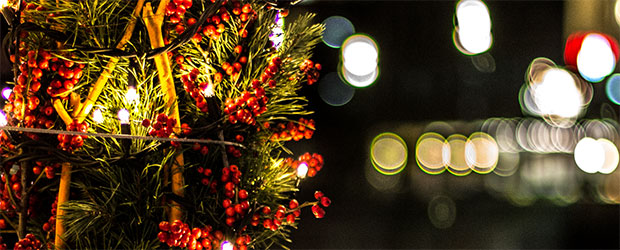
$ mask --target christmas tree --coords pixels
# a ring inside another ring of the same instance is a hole
[[[324,164],[320,154],[305,153],[296,157],[283,143],[293,140],[310,139],[315,129],[314,120],[304,117],[312,113],[306,109],[307,100],[298,93],[303,86],[315,83],[321,66],[310,61],[312,48],[319,42],[323,26],[312,23],[313,14],[304,14],[284,25],[291,1],[105,0],[9,0],[2,13],[10,24],[10,32],[4,39],[3,48],[10,56],[15,77],[0,115],[0,144],[2,183],[0,228],[17,233],[15,248],[116,248],[135,249],[173,247],[196,249],[234,249],[286,247],[290,231],[296,228],[302,208],[309,207],[317,218],[323,217],[331,201],[318,190],[315,194],[316,200],[300,203],[294,199],[301,179],[316,176]]]

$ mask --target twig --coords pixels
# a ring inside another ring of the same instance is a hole
[[[21,201],[19,217],[19,221],[17,233],[19,239],[23,239],[25,237],[26,233],[27,222],[28,216],[29,194],[27,186],[28,182],[27,180],[28,174],[28,162],[25,161],[20,164],[21,166]]]

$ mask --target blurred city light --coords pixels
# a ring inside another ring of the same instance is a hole
[[[608,80],[606,84],[606,94],[610,101],[618,105],[620,105],[620,74],[613,74]]]
[[[353,97],[355,93],[355,89],[343,82],[339,76],[337,72],[330,72],[321,79],[318,85],[318,91],[319,95],[324,102],[330,105],[335,106],[341,106],[347,104]]]
[[[465,150],[466,160],[467,164],[471,167],[473,171],[480,174],[484,174],[492,172],[498,162],[499,153],[499,149],[497,144],[495,140],[489,135],[485,133],[481,132],[476,132],[471,134],[466,143]]]
[[[586,35],[582,43],[581,48],[577,56],[577,67],[581,75],[587,80],[591,82],[599,82],[605,78],[605,77],[613,72],[617,59],[612,50],[610,42],[606,37],[596,33],[593,33]]]
[[[605,150],[601,144],[596,140],[589,137],[585,137],[578,142],[575,148],[574,157],[576,163],[578,167],[582,170],[587,173],[595,173],[600,170],[605,162]]]
[[[441,229],[445,229],[450,227],[454,224],[456,217],[456,207],[455,203],[451,198],[444,196],[435,196],[429,203],[427,208],[428,216],[432,224],[437,228]]]
[[[449,152],[449,148],[444,150],[444,147],[449,147],[446,142],[445,138],[439,134],[433,132],[429,132],[420,136],[416,144],[416,152],[415,150],[416,161],[419,167],[425,172],[429,174],[439,174],[446,170],[443,152],[446,150]]]
[[[349,37],[343,42],[342,49],[342,63],[345,70],[351,74],[357,76],[366,76],[372,74],[377,68],[379,52],[378,51],[378,47],[375,41],[369,36],[361,34],[356,34]]]
[[[366,75],[356,75],[350,72],[344,67],[340,67],[340,71],[342,78],[343,79],[352,86],[359,88],[367,87],[375,82],[379,75],[379,68],[377,67],[376,66],[375,70]]]
[[[597,141],[603,148],[605,157],[604,158],[604,162],[602,166],[598,171],[603,174],[610,174],[616,170],[620,161],[619,151],[614,143],[606,139],[598,139]]]
[[[408,155],[406,143],[401,137],[393,133],[383,133],[374,138],[371,147],[371,161],[376,170],[385,175],[393,175],[402,171],[406,165]]]
[[[456,12],[456,26],[453,35],[454,44],[461,52],[467,55],[473,55],[482,53],[486,51],[491,47],[493,39],[491,33],[491,20],[487,6],[481,0],[462,0],[457,3]]]
[[[340,16],[331,16],[324,20],[323,23],[325,26],[325,30],[323,31],[322,38],[323,42],[328,46],[334,48],[340,48],[342,44],[346,39],[348,37],[354,34],[355,30],[354,25],[347,18]]]
[[[464,135],[458,134],[453,134],[447,138],[447,143],[448,147],[444,147],[443,152],[444,162],[447,166],[447,170],[451,173],[457,176],[464,176],[469,174],[472,170],[472,165],[468,164],[466,160],[466,153],[465,151],[467,139]]]

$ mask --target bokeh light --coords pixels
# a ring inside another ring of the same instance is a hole
[[[382,133],[373,139],[371,147],[371,161],[376,170],[385,175],[393,175],[398,173],[403,170],[407,162],[408,153],[405,141],[399,136],[393,133]]]
[[[476,56],[471,56],[471,59],[472,63],[477,70],[484,73],[490,73],[495,72],[496,68],[496,65],[494,57],[489,53],[482,53],[484,54],[474,55]]]
[[[135,87],[133,86],[129,86],[125,95],[125,98],[128,103],[131,103],[135,101],[139,101],[139,95]]]
[[[575,148],[574,154],[574,158],[577,165],[580,169],[587,173],[595,173],[600,170],[605,162],[605,150],[601,144],[596,140],[589,137],[585,137],[578,142]]]
[[[604,151],[605,157],[605,158],[604,162],[602,166],[599,170],[600,173],[605,174],[610,174],[615,171],[620,161],[620,158],[618,150],[615,144],[612,142],[606,139],[598,139],[597,141],[602,147]]]
[[[491,47],[493,40],[491,33],[491,20],[487,6],[481,0],[461,0],[456,7],[456,26],[453,35],[454,45],[463,53],[469,55],[479,54],[485,52]]]
[[[606,94],[609,99],[609,100],[618,105],[620,105],[620,74],[613,74],[608,80],[606,84]]]
[[[94,121],[99,124],[100,122],[101,124],[104,120],[104,119],[103,115],[100,109],[96,108],[92,110],[92,117],[93,121]]]
[[[359,88],[363,88],[369,86],[375,82],[379,75],[379,69],[378,67],[373,71],[367,75],[356,75],[350,72],[344,67],[340,67],[340,71],[342,78],[343,79],[352,86]]]
[[[0,111],[0,126],[5,126],[7,125],[7,121],[5,113],[2,111]]]
[[[221,248],[219,249],[224,250],[232,250],[234,249],[234,245],[230,242],[226,240],[221,243]]]
[[[355,30],[354,26],[351,21],[344,17],[340,16],[331,16],[324,20],[323,24],[325,28],[322,35],[322,39],[325,44],[330,47],[335,48],[340,48],[346,38],[354,34]]]
[[[7,100],[8,100],[12,92],[12,89],[8,87],[4,87],[6,88],[2,89],[2,97]]]
[[[130,115],[128,110],[126,109],[122,109],[118,111],[118,119],[120,120],[121,124],[128,124],[129,122]]]
[[[343,42],[342,49],[342,64],[346,71],[353,75],[360,76],[366,76],[371,74],[377,69],[379,52],[376,42],[369,36],[362,34],[356,34],[349,37]]]
[[[416,144],[415,154],[416,156],[416,161],[421,170],[429,174],[439,174],[446,170],[445,165],[444,157],[443,153],[444,149],[447,145],[445,138],[439,134],[432,132],[428,132],[422,135],[421,135]]]
[[[319,95],[324,102],[330,105],[335,106],[341,106],[347,104],[353,97],[355,93],[355,89],[343,82],[339,76],[337,72],[330,72],[322,78],[318,84],[318,91]]]
[[[476,132],[472,134],[467,140],[465,148],[466,162],[476,173],[483,174],[489,173],[494,170],[498,162],[499,153],[499,149],[497,144],[495,140],[488,134],[481,132]]]
[[[450,227],[454,224],[456,217],[456,207],[455,203],[451,198],[444,196],[436,196],[429,202],[427,210],[429,218],[432,224],[437,228],[441,229],[445,229]]]
[[[364,166],[364,174],[367,181],[373,188],[379,191],[388,193],[395,192],[399,191],[403,186],[403,179],[405,175],[400,174],[392,175],[385,175],[377,171],[369,159],[367,163]]]
[[[464,135],[458,134],[453,134],[447,138],[447,147],[444,147],[443,152],[444,162],[447,166],[447,170],[451,173],[457,176],[463,176],[467,175],[472,172],[472,167],[466,160],[466,153],[465,151],[467,139]]]
[[[610,42],[606,37],[596,33],[593,33],[586,35],[582,43],[581,48],[577,56],[577,67],[581,75],[587,80],[591,82],[599,82],[605,78],[605,77],[613,72],[617,59],[612,50]]]
[[[504,177],[512,176],[517,170],[520,162],[520,155],[521,154],[517,153],[501,152],[503,153],[499,153],[497,166],[494,168],[493,172],[498,175]]]

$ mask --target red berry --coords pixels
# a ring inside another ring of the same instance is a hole
[[[234,49],[234,52],[238,54],[241,54],[243,50],[243,47],[241,45],[237,45]]]
[[[299,205],[298,201],[296,199],[292,199],[289,203],[289,208],[292,209],[296,209]]]
[[[325,195],[320,191],[316,191],[314,195],[314,197],[318,200],[319,200]]]
[[[147,127],[149,127],[151,122],[149,119],[144,119],[142,122],[142,126]]]
[[[159,232],[157,236],[160,241],[160,242],[164,243],[167,242],[168,238],[169,238],[169,234],[165,232]]]
[[[226,208],[230,207],[232,203],[233,202],[229,199],[225,199],[222,204],[223,204],[223,207]]]
[[[238,195],[240,199],[244,200],[248,198],[248,193],[245,189],[241,189],[241,191],[240,189]]]
[[[331,201],[328,197],[325,196],[321,197],[321,201],[320,199],[321,205],[323,205],[325,207],[329,207],[331,203]]]
[[[159,229],[162,231],[168,231],[170,230],[170,226],[168,221],[161,221],[159,224]]]
[[[264,208],[263,206],[262,213],[265,215],[269,215],[271,212],[271,208],[267,206],[265,206]]]

